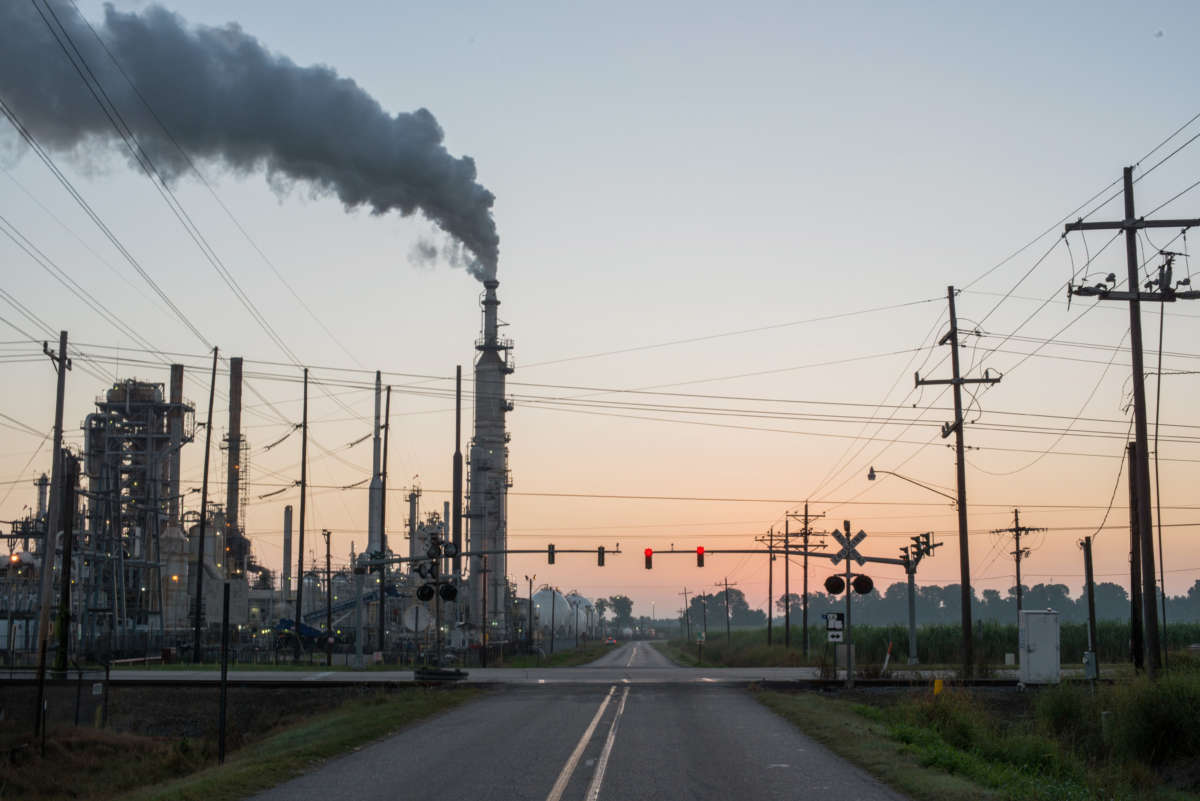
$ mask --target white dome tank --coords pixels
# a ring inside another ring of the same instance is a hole
[[[534,612],[538,620],[537,626],[542,630],[549,631],[552,619],[555,627],[559,632],[565,631],[571,624],[571,608],[567,600],[561,593],[548,587],[544,587],[533,595]]]

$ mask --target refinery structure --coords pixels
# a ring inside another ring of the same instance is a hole
[[[183,397],[184,365],[171,365],[167,383],[128,378],[107,386],[81,424],[84,436],[81,453],[63,452],[59,496],[71,505],[54,520],[51,480],[44,474],[31,488],[35,504],[7,533],[8,554],[0,569],[0,660],[9,665],[37,661],[39,618],[55,623],[68,607],[69,627],[48,640],[51,652],[65,642],[71,658],[106,659],[153,654],[166,659],[212,659],[223,612],[227,612],[241,658],[276,661],[336,650],[345,661],[441,659],[465,662],[515,650],[559,648],[596,635],[600,621],[588,599],[544,587],[536,595],[518,594],[508,574],[509,413],[514,408],[504,386],[514,368],[512,340],[501,335],[497,280],[484,281],[481,332],[475,343],[473,424],[464,469],[459,370],[450,497],[440,508],[421,509],[422,489],[412,485],[389,493],[399,501],[388,516],[388,400],[377,372],[374,387],[375,414],[367,504],[367,549],[337,557],[342,567],[333,571],[328,560],[305,558],[305,534],[311,549],[327,532],[305,531],[304,506],[287,505],[279,522],[283,543],[282,570],[269,570],[259,562],[245,527],[250,469],[248,443],[242,427],[243,359],[228,359],[228,415],[211,472],[204,484],[207,503],[181,479],[181,455],[213,437],[197,419],[197,405]]]

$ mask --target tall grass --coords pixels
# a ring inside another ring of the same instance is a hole
[[[1087,687],[1066,685],[1047,689],[1040,694],[1036,707],[1039,726],[1078,754],[1092,761],[1107,760],[1158,767],[1181,760],[1200,761],[1200,668],[1192,661],[1176,667],[1154,683],[1143,677],[1127,683],[1098,687],[1094,692]]]
[[[811,647],[808,661],[802,658],[802,628],[792,626],[790,650],[783,646],[784,634],[781,626],[775,626],[772,646],[766,645],[766,629],[745,629],[732,631],[732,644],[727,644],[724,632],[711,631],[704,648],[704,663],[731,666],[797,666],[832,661],[832,652],[823,626],[811,626],[809,632]],[[852,633],[857,662],[863,665],[882,663],[891,642],[893,664],[904,664],[908,654],[908,630],[906,626],[853,626]],[[917,657],[922,664],[954,664],[961,658],[962,632],[958,625],[931,625],[917,627]],[[1018,651],[1017,625],[985,621],[976,623],[973,628],[975,658],[977,662],[995,665],[1004,664],[1006,654]],[[1106,620],[1097,626],[1097,649],[1100,663],[1126,662],[1129,657],[1129,625]],[[1061,661],[1065,664],[1080,664],[1087,647],[1087,625],[1078,623],[1063,623],[1060,628]],[[1182,623],[1169,626],[1165,640],[1172,649],[1181,649],[1192,643],[1200,643],[1200,623]],[[677,640],[673,643],[688,654],[696,655],[696,642]]]

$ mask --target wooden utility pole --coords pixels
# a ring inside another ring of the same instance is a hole
[[[68,665],[70,634],[72,570],[76,493],[79,470],[78,458],[64,452],[65,465],[63,465],[62,484],[63,495],[61,508],[62,533],[62,549],[59,610],[56,621],[58,645],[55,657],[54,672],[61,678],[65,678]]]
[[[202,630],[203,584],[205,552],[205,542],[207,527],[207,506],[213,410],[216,374],[219,350],[214,346],[210,382],[210,391],[205,432],[205,447],[203,465],[199,533],[197,543],[196,578],[193,617],[193,639],[192,662],[199,664],[202,660],[202,649],[201,634]]]
[[[956,436],[955,452],[956,456],[957,501],[960,558],[963,653],[963,678],[970,678],[973,672],[972,605],[973,593],[971,585],[969,555],[963,409],[962,404],[962,386],[966,384],[994,384],[1000,381],[1000,377],[991,377],[986,368],[982,378],[968,379],[961,377],[959,350],[959,341],[955,301],[955,288],[949,285],[947,292],[949,311],[949,332],[939,341],[939,345],[949,344],[951,348],[952,378],[935,380],[920,379],[919,373],[914,374],[915,385],[952,385],[955,416],[953,424],[942,424],[942,439],[954,432]]]
[[[730,584],[727,577],[723,580],[724,592],[725,612],[727,635],[727,645],[731,645],[731,619],[729,593]],[[715,586],[722,587],[722,582],[718,582]],[[733,586],[737,586],[736,582]]]
[[[1140,304],[1142,300],[1164,302],[1200,298],[1200,290],[1177,291],[1171,279],[1171,253],[1160,271],[1158,281],[1147,284],[1147,290],[1157,284],[1157,291],[1142,291],[1137,238],[1139,229],[1168,228],[1186,229],[1200,225],[1200,219],[1180,219],[1148,220],[1136,217],[1133,190],[1132,167],[1125,167],[1123,173],[1124,218],[1118,221],[1102,222],[1085,222],[1081,219],[1065,226],[1064,232],[1095,230],[1122,230],[1126,234],[1127,290],[1115,291],[1115,279],[1103,285],[1071,287],[1075,295],[1095,296],[1103,300],[1127,300],[1129,309],[1136,461],[1130,463],[1131,475],[1136,477],[1138,535],[1141,554],[1142,608],[1146,672],[1150,678],[1155,678],[1160,667],[1160,645],[1155,593],[1153,542],[1153,523],[1150,504],[1149,450]]]
[[[67,355],[68,333],[61,330],[58,353],[49,349],[48,342],[43,342],[43,352],[49,357],[57,372],[57,384],[52,456],[50,498],[47,511],[45,532],[41,545],[42,557],[39,593],[38,658],[37,678],[38,682],[37,707],[35,714],[35,736],[41,732],[43,714],[47,643],[49,635],[54,560],[57,548],[57,536],[61,518],[62,452],[62,423],[65,394],[65,372],[71,368],[71,362]],[[8,637],[12,638],[12,629],[10,624]]]
[[[383,457],[381,468],[381,508],[380,512],[381,540],[381,551],[385,556],[387,552],[387,526],[386,522],[387,494],[387,471],[390,436],[390,402],[391,386],[387,385],[385,395],[384,434]],[[379,565],[379,584],[378,629],[377,637],[378,647],[381,657],[385,649],[386,615],[386,596],[385,591],[387,579],[387,565],[386,560]]]
[[[327,666],[332,666],[333,633],[332,626],[332,584],[331,561],[331,532],[325,528],[322,532],[325,541],[326,551],[326,634]]]
[[[1031,533],[1047,531],[1045,528],[1022,526],[1019,520],[1019,510],[1014,508],[1013,512],[1014,518],[1014,523],[1012,527],[1003,529],[996,529],[991,532],[997,534],[1011,534],[1014,538],[1014,551],[1010,553],[1015,557],[1015,563],[1017,622],[1019,626],[1022,607],[1023,590],[1021,575],[1021,561],[1030,555],[1030,550],[1021,546],[1021,536]]]
[[[784,544],[785,562],[784,591],[784,638],[785,648],[790,649],[791,630],[790,615],[791,596],[790,591],[790,531],[789,524],[790,518],[789,514],[785,512],[785,528],[783,540]]]
[[[686,638],[689,642],[691,639],[690,610],[689,599],[688,601],[689,592],[685,589],[679,594],[683,596],[685,606],[684,606],[686,630]]]
[[[1138,532],[1137,476],[1133,467],[1136,463],[1137,444],[1131,441],[1127,446],[1128,458],[1127,462],[1130,466],[1128,481],[1129,501],[1130,545],[1130,599],[1131,605],[1130,624],[1131,636],[1130,640],[1131,660],[1136,670],[1144,670],[1144,641],[1142,627],[1143,618],[1140,560],[1141,547]]]
[[[1084,553],[1086,594],[1088,609],[1088,642],[1093,662],[1094,679],[1099,677],[1098,658],[1098,644],[1095,607],[1093,562],[1092,545],[1092,536],[1086,536],[1080,543]]]
[[[297,641],[297,658],[302,650],[301,632],[303,613],[303,605],[304,573],[303,569],[307,487],[307,453],[308,431],[308,377],[309,371],[306,366],[303,371],[302,429],[300,496],[298,530],[298,552],[296,605],[295,614],[295,630]]]
[[[768,564],[768,612],[767,642],[768,646],[773,645],[773,564],[775,560],[775,550],[777,539],[773,526],[771,527],[765,536],[757,537],[755,541],[767,544]]]
[[[803,568],[802,623],[802,652],[804,656],[808,656],[810,641],[808,627],[809,576],[808,562],[811,531],[811,523],[816,520],[825,517],[825,513],[810,515],[808,502],[806,500],[803,515],[803,528],[800,533],[802,538]],[[788,513],[785,517],[785,521],[791,518],[801,516],[796,514]],[[790,594],[787,600],[790,606]],[[824,547],[823,544],[817,547]],[[785,590],[785,594],[789,591]]]
[[[773,592],[773,564],[775,560],[775,556],[774,552],[775,542],[774,530],[772,526],[769,535],[769,548],[770,550],[768,562],[768,614],[767,643],[770,647],[773,643],[773,607],[774,603]]]

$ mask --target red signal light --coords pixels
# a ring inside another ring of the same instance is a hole
[[[704,547],[699,545],[696,549],[697,561],[697,567],[704,567]]]
[[[645,569],[652,569],[652,564],[653,548],[646,548],[644,552],[645,562]]]

